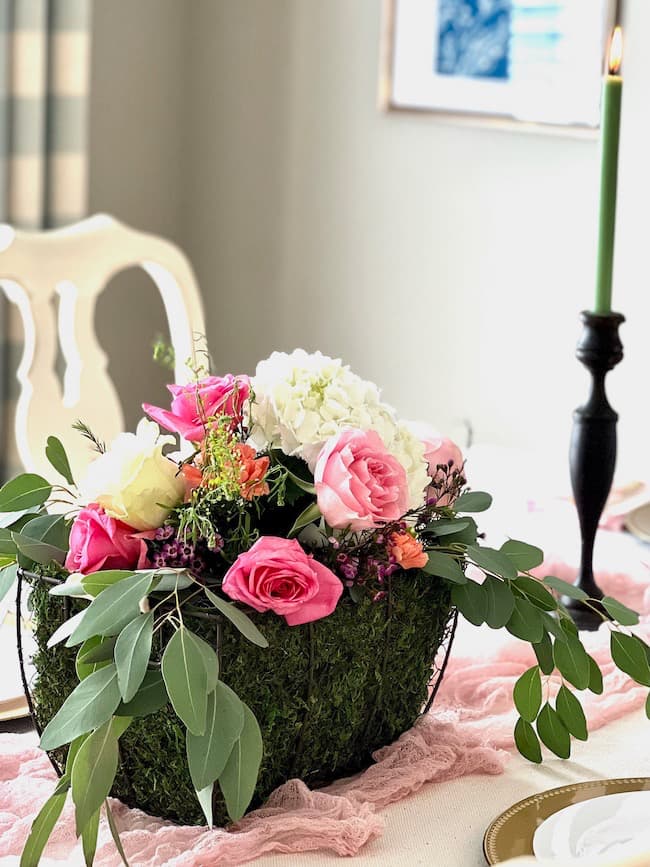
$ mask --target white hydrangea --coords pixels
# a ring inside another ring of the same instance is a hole
[[[406,471],[408,480],[410,503],[410,508],[417,508],[423,504],[425,499],[425,490],[430,483],[425,456],[425,445],[409,428],[405,422],[398,422],[396,436],[387,445],[388,450],[398,459]]]
[[[260,450],[269,445],[280,449],[286,454],[303,458],[313,470],[318,455],[325,441],[345,428],[372,429],[379,434],[389,450],[406,467],[413,508],[423,503],[423,492],[428,482],[423,445],[398,420],[394,410],[382,401],[376,385],[357,376],[339,359],[333,359],[318,352],[312,353],[297,348],[291,354],[275,352],[267,359],[259,363],[252,381],[255,398],[251,408],[251,441]]]

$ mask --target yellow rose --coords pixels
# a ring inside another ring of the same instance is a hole
[[[116,438],[107,452],[99,457],[90,465],[85,478],[80,485],[81,494],[86,501],[98,503],[108,515],[138,530],[148,530],[160,527],[172,509],[182,502],[185,488],[182,474],[179,474],[177,465],[162,454],[162,450],[165,445],[174,443],[174,436],[161,436],[157,423],[142,419],[137,426],[136,433],[123,433]]]

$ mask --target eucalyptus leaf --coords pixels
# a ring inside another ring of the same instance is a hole
[[[66,646],[73,646],[94,635],[116,635],[139,614],[139,602],[146,596],[153,581],[153,574],[149,572],[131,576],[109,586],[96,597],[85,611],[83,619],[69,638]]]
[[[540,709],[542,701],[542,687],[539,666],[533,666],[521,675],[515,684],[513,692],[514,704],[521,718],[530,723],[536,719]]]
[[[18,530],[22,525],[25,519],[30,519],[37,515],[41,510],[41,506],[36,506],[29,509],[20,510],[6,513],[0,513],[0,529],[4,530],[8,528]]]
[[[540,581],[526,575],[520,575],[514,580],[514,584],[527,598],[532,604],[546,611],[555,611],[557,608],[557,602],[553,596],[543,585]]]
[[[555,664],[553,656],[552,642],[547,632],[544,632],[542,640],[532,645],[534,651],[540,668],[543,674],[550,675],[555,668]]]
[[[123,703],[127,703],[133,699],[143,680],[150,659],[153,634],[153,611],[139,615],[126,625],[117,638],[114,649],[114,657],[117,670],[118,683]]]
[[[466,584],[468,580],[462,568],[459,564],[457,559],[452,555],[432,550],[427,551],[428,561],[422,568],[425,573],[437,577],[445,579],[457,585],[461,585]]]
[[[110,718],[120,702],[120,697],[115,666],[111,664],[86,677],[69,695],[57,713],[47,725],[41,736],[40,745],[43,750],[51,750],[70,742],[76,737],[102,725]]]
[[[110,664],[112,660],[112,652],[108,656],[104,653],[105,658],[100,660],[86,661],[85,654],[91,654],[101,648],[103,639],[99,636],[93,636],[82,644],[77,654],[75,661],[75,667],[78,678],[81,681],[96,671]]]
[[[508,557],[519,571],[526,572],[538,566],[543,562],[544,556],[543,552],[540,548],[518,540],[510,539],[503,544],[499,550]]]
[[[198,801],[205,816],[207,824],[209,828],[213,828],[213,803],[214,783],[211,783],[210,785],[196,793]]]
[[[524,757],[530,761],[538,764],[542,762],[542,757],[540,744],[536,732],[530,723],[520,717],[515,725],[514,734],[515,744],[518,750]]]
[[[17,563],[13,563],[3,568],[0,572],[0,603],[13,587],[17,578]]]
[[[62,476],[63,476],[68,484],[74,485],[74,481],[69,462],[65,449],[61,441],[56,436],[48,436],[45,452],[47,459],[55,470]]]
[[[318,520],[321,518],[321,512],[318,504],[315,502],[308,505],[296,519],[287,536],[291,538],[298,533],[298,531]]]
[[[211,693],[217,685],[219,673],[219,662],[218,657],[213,647],[197,635],[193,634],[196,644],[202,655],[206,670],[207,682],[206,688],[208,693]]]
[[[646,699],[645,708],[645,713],[649,720],[650,718],[650,693]]]
[[[11,513],[27,510],[42,505],[48,498],[51,492],[51,486],[41,475],[26,473],[18,476],[4,484],[0,490],[0,512]]]
[[[241,819],[249,805],[254,793],[263,753],[262,737],[256,718],[246,704],[242,702],[244,714],[244,725],[240,736],[234,746],[224,769],[219,778],[219,783],[230,818],[234,821]]]
[[[254,644],[260,647],[265,648],[269,646],[267,640],[252,621],[241,609],[237,608],[235,604],[227,602],[219,597],[206,587],[205,592],[207,597],[214,607],[232,623],[239,631],[246,638]]]
[[[632,626],[639,624],[639,614],[635,611],[629,608],[612,597],[606,596],[601,599],[601,603],[612,619],[624,626]]]
[[[604,689],[602,672],[593,657],[589,656],[589,678],[588,689],[593,693],[598,695],[602,694]]]
[[[525,599],[516,598],[513,612],[506,626],[507,630],[516,637],[533,644],[540,642],[544,634],[544,627],[540,611]]]
[[[92,867],[96,853],[100,814],[99,808],[93,815],[84,828],[82,832],[82,849],[86,867]]]
[[[117,583],[138,573],[133,571],[119,570],[105,570],[88,574],[82,577],[81,582],[84,589],[87,594],[93,597],[97,596],[108,587]]]
[[[63,810],[67,796],[67,790],[60,792],[56,791],[45,803],[33,821],[29,835],[24,845],[20,861],[20,867],[38,867],[43,852],[50,836]]]
[[[467,529],[471,525],[469,520],[465,519],[456,519],[441,518],[431,522],[427,527],[426,531],[434,534],[438,537],[442,537],[455,534]]]
[[[63,622],[50,637],[47,642],[47,647],[51,648],[69,637],[81,622],[85,614],[85,609],[77,613]]]
[[[464,618],[474,625],[478,626],[485,622],[488,608],[488,598],[485,589],[482,585],[470,580],[463,584],[456,584],[452,589],[452,602],[457,607]]]
[[[562,685],[559,690],[556,699],[556,710],[562,722],[571,735],[585,742],[588,738],[587,724],[585,715],[579,700],[566,686]]]
[[[72,573],[62,583],[54,585],[48,590],[50,596],[61,597],[90,598],[83,586],[82,581],[82,576],[76,573]]]
[[[151,715],[164,707],[168,702],[168,697],[163,678],[160,670],[147,670],[141,685],[133,699],[127,703],[120,703],[114,714],[120,717],[141,717]]]
[[[469,491],[460,495],[453,503],[453,510],[457,513],[476,513],[485,511],[491,507],[493,497],[488,493],[477,491]]]
[[[89,736],[80,747],[72,768],[71,776],[72,798],[75,805],[76,836],[80,836],[83,830],[109,794],[116,775],[118,763],[118,743],[113,720],[109,719]]]
[[[467,556],[478,566],[488,572],[492,573],[505,579],[513,579],[517,577],[518,571],[516,567],[508,556],[500,551],[488,547],[472,546],[468,546],[467,551]]]
[[[192,782],[197,792],[209,786],[219,778],[225,767],[235,744],[240,737],[244,726],[244,711],[242,703],[233,691],[220,681],[208,698],[206,733],[202,737],[188,733],[186,739],[187,759]]]
[[[537,733],[543,744],[557,756],[565,759],[569,758],[571,750],[570,735],[555,709],[554,710],[547,701],[542,708],[537,719]]]
[[[580,601],[585,601],[589,599],[588,594],[580,588],[561,579],[554,576],[545,576],[542,583],[561,594],[570,598]]]
[[[193,634],[182,624],[171,638],[164,651],[161,669],[168,695],[176,713],[192,734],[201,735],[205,734],[207,707],[207,674],[202,651]]]
[[[19,532],[12,532],[12,537],[17,549],[31,561],[41,564],[47,564],[53,561],[62,564],[65,560],[68,547],[69,532],[64,516],[60,515],[42,515],[27,522]]]
[[[117,640],[115,636],[107,637],[97,636],[93,636],[82,644],[77,654],[77,658],[80,663],[87,665],[99,662],[112,661],[115,644]]]
[[[485,620],[490,627],[494,629],[500,629],[505,626],[512,614],[515,603],[515,599],[511,590],[507,583],[488,574],[483,584],[487,599],[487,609]]]
[[[650,667],[645,647],[639,638],[616,631],[612,631],[610,645],[613,660],[617,667],[638,683],[650,687]]]
[[[130,867],[126,857],[112,813],[108,799],[104,803],[107,821],[115,846],[125,867]]]
[[[589,656],[578,638],[569,637],[566,642],[557,641],[554,645],[553,652],[556,666],[564,678],[580,690],[586,689],[590,681],[590,669]]]
[[[152,589],[159,593],[186,589],[195,583],[190,574],[186,569],[157,569],[154,574],[155,581]],[[149,570],[137,570],[137,574]]]

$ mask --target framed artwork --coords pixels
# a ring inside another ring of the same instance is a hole
[[[498,122],[502,125],[568,131],[593,135],[599,124],[600,91],[608,37],[620,13],[616,0],[385,0],[383,60],[380,82],[380,102],[387,110],[410,110],[438,112],[457,119]]]

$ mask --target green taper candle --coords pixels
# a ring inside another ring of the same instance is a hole
[[[600,182],[599,231],[597,254],[596,287],[594,312],[598,314],[607,314],[611,311],[612,279],[614,255],[618,161],[621,105],[623,80],[619,73],[622,59],[622,37],[621,28],[616,26],[611,40],[608,61],[608,72],[603,79],[601,109],[601,159]]]

